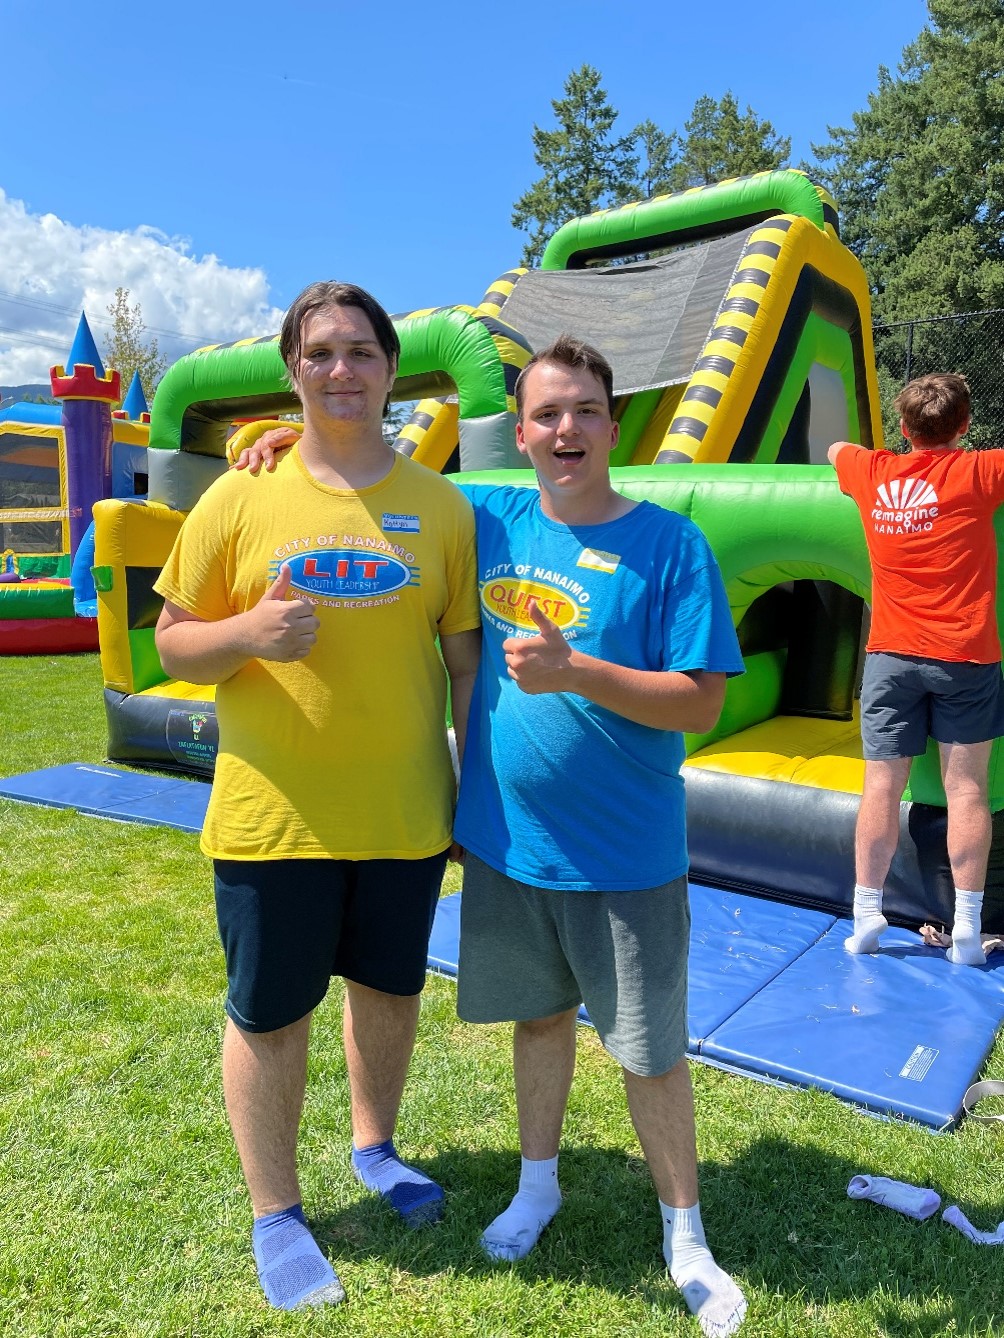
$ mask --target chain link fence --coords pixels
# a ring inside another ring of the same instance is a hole
[[[892,405],[897,392],[911,379],[933,372],[957,372],[966,375],[972,392],[972,426],[966,440],[975,449],[1004,446],[1004,308],[922,319],[874,327],[873,331],[885,442],[894,447],[901,441],[898,418]]]

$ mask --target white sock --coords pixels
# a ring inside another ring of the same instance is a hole
[[[986,957],[980,938],[982,907],[985,892],[956,889],[955,898],[955,918],[952,933],[952,943],[946,954],[949,961],[959,965],[976,965],[985,963]]]
[[[888,923],[882,912],[883,890],[856,884],[854,890],[854,934],[845,940],[845,949],[853,954],[874,953],[878,948],[880,935],[888,928]]]
[[[880,1176],[856,1175],[848,1182],[847,1195],[855,1199],[866,1199],[919,1220],[925,1220],[934,1214],[941,1206],[940,1196],[934,1190]]]
[[[956,1227],[970,1240],[974,1243],[995,1245],[1004,1243],[1004,1222],[1001,1222],[994,1232],[984,1232],[975,1228],[957,1205],[952,1205],[942,1214],[942,1220]]]
[[[556,1214],[562,1203],[557,1176],[558,1156],[550,1159],[534,1161],[523,1158],[518,1190],[507,1209],[488,1226],[481,1237],[482,1247],[491,1258],[512,1263],[527,1256],[535,1246],[542,1232]]]
[[[695,1315],[706,1338],[725,1338],[738,1330],[746,1313],[747,1300],[734,1281],[715,1262],[707,1246],[698,1203],[689,1208],[677,1209],[659,1201],[664,1224],[664,1254],[671,1277],[680,1290],[691,1313]]]

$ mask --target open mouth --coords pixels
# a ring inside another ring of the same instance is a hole
[[[554,452],[555,458],[564,461],[575,462],[584,458],[585,452],[581,448],[567,447],[565,448],[557,448]]]

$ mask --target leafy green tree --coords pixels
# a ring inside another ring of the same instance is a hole
[[[146,327],[143,322],[140,304],[129,305],[130,291],[123,287],[117,287],[113,302],[106,308],[112,320],[112,332],[105,340],[105,360],[107,368],[120,371],[123,396],[132,380],[133,373],[138,370],[147,401],[152,402],[153,392],[168,363],[167,357],[160,352],[157,339],[145,337]]]
[[[792,139],[777,135],[771,121],[758,118],[750,105],[741,113],[735,95],[728,90],[717,103],[709,94],[696,99],[690,118],[685,123],[679,158],[672,170],[672,188],[677,190],[714,183],[723,179],[782,167],[788,162]]]
[[[598,71],[586,63],[569,75],[564,85],[565,97],[551,101],[558,127],[550,131],[535,125],[532,133],[535,161],[543,174],[515,203],[512,215],[513,227],[530,232],[524,248],[523,264],[538,262],[550,237],[567,221],[610,204],[620,204],[637,195],[637,159],[632,135],[617,137],[612,134],[618,113],[610,104]]]

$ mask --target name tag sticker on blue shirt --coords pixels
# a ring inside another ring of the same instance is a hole
[[[602,572],[611,573],[615,572],[620,562],[620,555],[589,548],[584,548],[577,562],[577,566]]]
[[[416,515],[388,513],[383,513],[382,522],[382,529],[386,531],[416,533],[420,532],[420,518]]]

